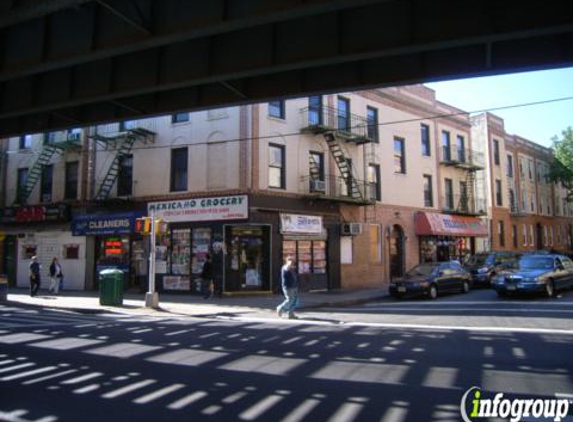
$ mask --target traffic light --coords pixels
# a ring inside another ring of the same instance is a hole
[[[149,235],[151,232],[151,218],[149,217],[141,217],[143,218],[138,218],[136,219],[135,228],[135,232],[138,233],[145,235]]]
[[[159,236],[160,235],[166,235],[168,231],[168,223],[165,221],[160,219],[156,219],[155,222],[155,234]]]

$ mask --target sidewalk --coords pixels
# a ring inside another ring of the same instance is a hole
[[[145,308],[145,293],[125,292],[122,306],[103,306],[99,304],[99,291],[63,291],[57,296],[48,294],[46,290],[41,289],[37,297],[29,297],[29,290],[25,288],[9,288],[8,302],[0,302],[0,304],[18,304],[55,309],[63,309],[76,312],[92,314],[106,312],[113,312],[122,314],[171,315],[202,316],[214,314],[261,313],[275,312],[275,308],[283,299],[282,295],[227,296],[222,298],[204,299],[200,296],[196,295],[159,294],[159,309]],[[323,292],[306,292],[301,294],[301,301],[300,310],[332,306],[346,306],[359,304],[381,299],[387,297],[387,289],[364,289]]]

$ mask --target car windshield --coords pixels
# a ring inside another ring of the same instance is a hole
[[[554,262],[554,257],[536,256],[531,257],[523,257],[519,262],[519,269],[552,269]]]
[[[485,254],[477,254],[479,255],[474,255],[469,258],[466,262],[467,265],[476,266],[482,266],[487,264],[491,264],[493,261],[493,255]]]
[[[426,276],[431,275],[433,271],[437,269],[438,265],[434,263],[423,263],[425,264],[420,264],[415,267],[414,267],[408,271],[406,275],[411,276]]]

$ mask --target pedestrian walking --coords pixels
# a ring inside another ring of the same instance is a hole
[[[212,286],[213,279],[212,270],[211,258],[210,254],[206,254],[205,260],[200,277],[201,277],[203,292],[203,298],[206,299],[211,298],[213,293]]]
[[[281,285],[285,299],[276,309],[278,316],[281,317],[283,313],[287,313],[289,319],[297,319],[297,317],[294,313],[298,300],[298,287],[299,289],[298,277],[293,267],[293,260],[290,256],[285,259],[285,263],[281,269]]]
[[[40,278],[40,273],[41,267],[38,261],[37,256],[32,256],[31,261],[29,265],[29,269],[30,291],[30,296],[32,297],[36,296],[40,286],[41,281]]]
[[[49,269],[50,277],[50,281],[49,292],[57,295],[59,291],[63,278],[63,274],[61,265],[58,261],[57,257],[54,257],[51,264]]]

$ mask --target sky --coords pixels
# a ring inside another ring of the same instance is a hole
[[[497,76],[473,78],[424,84],[435,91],[437,100],[466,111],[478,111],[487,110],[504,119],[504,123],[506,132],[517,135],[537,143],[548,147],[552,145],[552,138],[556,135],[561,138],[561,132],[569,126],[573,127],[573,68],[509,74]],[[497,110],[493,108],[560,99],[569,98],[568,100],[549,102],[541,104]]]

